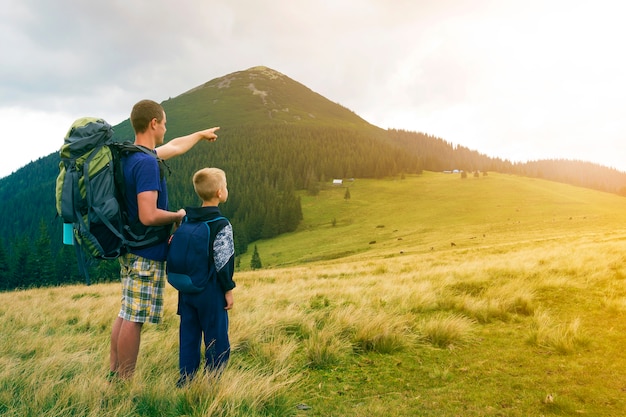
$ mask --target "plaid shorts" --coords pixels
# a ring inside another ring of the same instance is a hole
[[[121,269],[120,274],[122,285],[122,298],[121,309],[118,316],[127,321],[143,323],[147,322],[154,323],[161,323],[163,316],[163,304],[165,281],[165,262],[155,261],[129,253],[119,257]]]

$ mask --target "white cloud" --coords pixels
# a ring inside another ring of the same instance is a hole
[[[0,12],[0,52],[4,58],[0,71],[0,135],[5,138],[20,136],[30,145],[2,165],[19,164],[15,169],[56,149],[71,121],[85,115],[99,115],[114,125],[126,118],[134,102],[143,98],[166,100],[216,77],[262,64],[279,71],[381,127],[425,132],[489,155],[514,160],[563,157],[600,163],[626,171],[626,147],[620,146],[625,136],[626,57],[620,53],[626,30],[621,23],[621,5],[609,0],[586,2],[526,0],[478,1],[374,0],[296,0],[289,2],[234,0],[181,0],[177,2],[154,0],[96,2],[27,0],[8,0]],[[41,129],[38,120],[57,130]]]
[[[63,139],[73,120],[68,115],[20,108],[0,108],[0,125],[3,132],[3,140],[5,144],[5,151],[0,153],[0,178],[10,174],[28,163],[38,159],[53,152],[58,151],[63,143]]]

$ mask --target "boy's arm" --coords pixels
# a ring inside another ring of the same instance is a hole
[[[218,282],[223,292],[226,293],[236,287],[236,285],[233,279],[235,263],[234,260],[234,244],[232,230],[232,226],[229,224],[218,232],[213,244],[213,256],[217,273]]]
[[[213,143],[217,138],[216,132],[220,127],[214,127],[212,128],[200,131],[184,136],[176,138],[163,145],[156,148],[157,156],[162,159],[167,160],[176,156],[182,155],[188,151],[199,142],[202,140],[206,140]]]
[[[225,293],[226,307],[223,309],[228,310],[232,309],[234,302],[233,294],[232,290],[230,290]]]
[[[234,274],[234,256],[231,256],[227,263],[219,270],[218,269],[217,274],[218,282],[221,288],[225,293],[232,290],[236,285],[232,278]]]

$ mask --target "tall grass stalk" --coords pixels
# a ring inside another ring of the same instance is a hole
[[[449,315],[449,316],[440,314],[433,317],[427,318],[419,325],[418,329],[424,340],[436,347],[443,348],[448,348],[466,343],[471,338],[474,325],[473,321],[466,317],[457,314]]]
[[[529,342],[537,346],[545,348],[552,349],[561,354],[570,354],[576,351],[577,348],[589,345],[589,340],[581,330],[580,322],[580,318],[576,318],[569,322],[565,323],[555,323],[555,320],[545,311],[540,311],[535,314],[533,318],[534,319],[532,331],[529,337]]]

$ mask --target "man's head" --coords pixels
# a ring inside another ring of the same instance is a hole
[[[196,194],[205,202],[218,198],[220,202],[225,202],[228,197],[228,193],[226,177],[224,171],[218,168],[203,168],[195,173],[193,177],[193,184]]]
[[[146,133],[149,129],[153,129],[155,135],[159,137],[158,141],[162,144],[166,129],[166,116],[162,106],[154,101],[150,100],[143,100],[135,104],[131,112],[130,119],[131,124],[136,134],[141,134]]]

